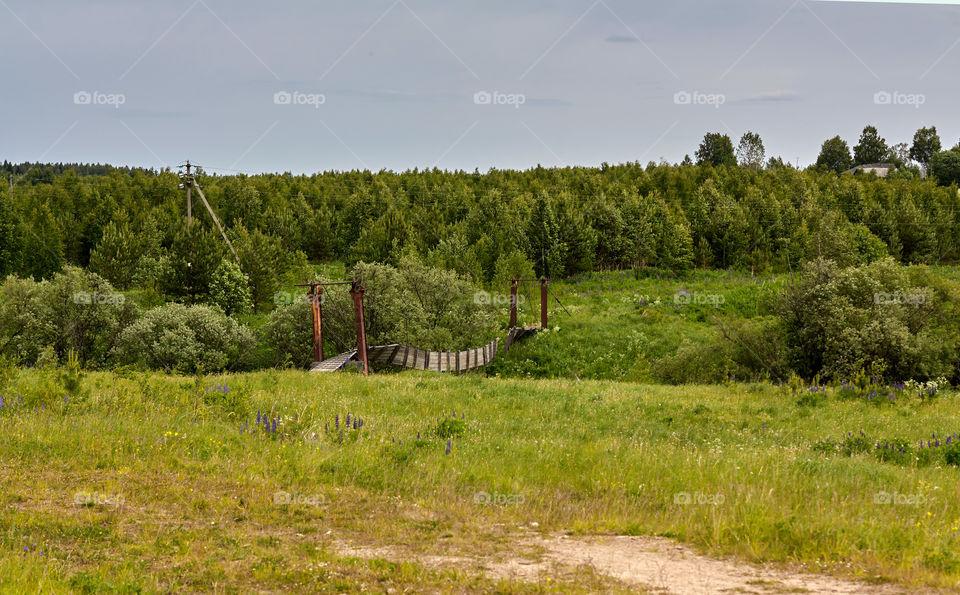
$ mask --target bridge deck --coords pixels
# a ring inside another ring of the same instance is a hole
[[[387,364],[408,368],[441,372],[463,372],[487,365],[495,359],[499,351],[499,338],[483,346],[461,351],[437,351],[423,350],[413,346],[402,344],[368,346],[367,353],[369,364]],[[343,369],[348,362],[358,354],[355,349],[311,365],[310,371],[325,373]],[[539,331],[539,327],[511,328],[506,341],[507,350],[515,342]]]
[[[357,354],[357,350],[352,350],[327,359],[320,362],[314,362],[309,370],[312,372],[320,372],[325,373],[343,369],[346,364]]]

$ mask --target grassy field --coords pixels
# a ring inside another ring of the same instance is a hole
[[[724,317],[747,319],[769,314],[776,294],[786,281],[786,276],[761,276],[725,271],[692,271],[680,278],[663,274],[635,275],[631,270],[584,275],[552,284],[549,299],[549,324],[551,331],[519,344],[514,356],[496,361],[491,371],[502,376],[543,378],[556,377],[660,383],[663,379],[656,369],[659,363],[685,345],[704,345],[719,337],[715,319]],[[527,298],[521,309],[521,323],[539,326],[539,299],[538,295]],[[717,379],[728,378],[736,374],[720,370],[712,374]]]
[[[738,384],[675,387],[611,382],[444,376],[414,372],[365,378],[351,374],[315,375],[291,371],[197,378],[156,375],[14,370],[5,383],[0,436],[0,589],[6,592],[283,592],[420,591],[581,592],[622,588],[599,575],[571,571],[533,583],[486,575],[476,567],[422,563],[422,559],[480,555],[494,559],[514,557],[517,534],[541,533],[659,535],[672,537],[710,553],[757,561],[770,561],[866,580],[949,587],[960,582],[960,504],[954,432],[960,429],[957,395],[945,389],[924,400],[911,390],[884,389],[880,399],[841,389]],[[407,562],[350,554],[350,548],[405,547]],[[936,433],[940,447],[920,449]]]

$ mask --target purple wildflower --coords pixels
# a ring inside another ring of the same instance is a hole
[[[448,455],[450,454],[451,450],[451,441],[452,440],[448,439],[446,447],[446,450],[445,454]]]

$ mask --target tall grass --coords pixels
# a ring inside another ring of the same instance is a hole
[[[827,452],[816,443],[851,432],[918,442],[960,430],[957,396],[948,391],[924,400],[908,395],[880,405],[842,396],[830,387],[821,400],[801,400],[793,389],[760,384],[670,387],[595,381],[502,379],[412,372],[366,378],[350,374],[314,375],[292,371],[191,378],[144,374],[93,373],[81,379],[83,389],[65,399],[57,372],[29,371],[10,381],[0,413],[1,492],[0,545],[2,564],[24,564],[26,579],[0,578],[8,591],[43,581],[83,590],[251,589],[356,589],[382,580],[394,586],[449,589],[493,588],[476,575],[435,571],[418,566],[372,567],[336,556],[330,537],[385,543],[409,543],[437,555],[480,548],[495,527],[537,526],[540,531],[668,535],[710,551],[756,560],[790,562],[864,578],[952,586],[960,577],[956,543],[960,520],[955,468],[944,461],[886,461],[871,452]],[[344,586],[341,574],[362,579]],[[524,590],[523,584],[508,584],[503,590]],[[882,494],[903,496],[884,504]]]

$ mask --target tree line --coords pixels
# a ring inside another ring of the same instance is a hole
[[[765,160],[761,138],[748,132],[736,150],[724,135],[707,135],[697,154],[698,163],[653,163],[478,172],[429,170],[328,172],[311,175],[276,174],[219,176],[199,171],[198,179],[236,248],[239,265],[248,280],[253,305],[265,309],[283,281],[304,277],[307,263],[334,260],[394,263],[411,254],[431,265],[457,271],[481,285],[489,285],[501,272],[531,264],[536,274],[555,278],[592,270],[650,267],[678,271],[695,267],[783,271],[820,256],[844,265],[864,264],[890,255],[901,263],[952,263],[960,260],[960,214],[957,186],[946,186],[935,175],[924,178],[907,163],[882,180],[873,175],[836,175],[842,167],[822,164],[801,171],[777,159]],[[0,185],[0,275],[47,278],[68,264],[90,268],[121,289],[141,287],[181,301],[205,301],[224,262],[233,258],[206,212],[194,208],[194,227],[186,231],[186,197],[177,172],[111,168],[104,172],[62,166],[37,166],[16,176],[12,199],[7,185]],[[854,161],[875,159],[868,130]],[[920,151],[929,136],[921,136],[916,159],[930,155],[931,170],[940,152]]]

